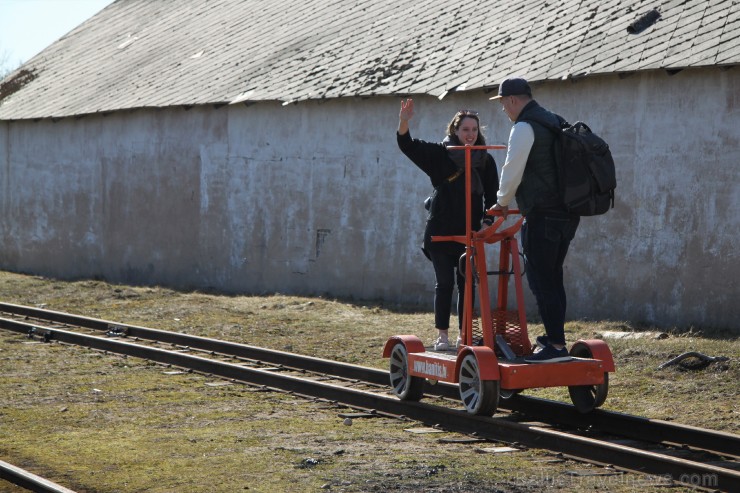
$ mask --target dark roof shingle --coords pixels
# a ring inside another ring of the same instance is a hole
[[[60,117],[127,109],[269,100],[286,101],[354,96],[424,94],[443,96],[447,91],[492,88],[506,75],[516,73],[535,81],[572,78],[597,74],[738,64],[740,60],[740,4],[735,0],[667,0],[658,4],[644,0],[480,0],[472,10],[467,5],[440,0],[402,2],[395,0],[286,0],[280,3],[257,0],[118,0],[41,52],[2,82],[0,89],[0,120]],[[628,33],[627,28],[655,8],[661,13],[658,21],[635,34]]]

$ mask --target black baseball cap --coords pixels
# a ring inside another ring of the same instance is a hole
[[[527,81],[520,77],[510,77],[503,80],[499,86],[499,94],[489,99],[492,100],[496,100],[506,96],[519,95],[525,95],[532,96],[531,89]]]

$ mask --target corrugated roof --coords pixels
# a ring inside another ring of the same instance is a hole
[[[446,91],[494,88],[506,74],[517,73],[533,81],[573,78],[597,74],[738,64],[740,60],[740,0],[480,0],[472,4],[435,0],[400,1],[392,0],[284,0],[280,3],[256,0],[118,0],[31,59],[0,84],[0,120],[62,117],[135,108],[274,100],[286,102],[352,96],[423,94],[442,96]]]

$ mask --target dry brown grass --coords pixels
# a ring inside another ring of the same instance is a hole
[[[581,477],[568,475],[568,471],[595,469],[536,450],[494,455],[475,452],[476,446],[438,443],[439,434],[417,435],[403,431],[415,424],[384,419],[356,420],[348,427],[337,414],[349,410],[238,385],[222,385],[202,375],[172,374],[156,364],[52,344],[36,344],[12,333],[0,332],[0,435],[0,458],[31,470],[80,492],[393,491],[455,492],[468,491],[646,491],[648,479],[637,475]],[[431,313],[377,303],[349,303],[329,299],[283,296],[221,296],[199,293],[181,293],[157,287],[114,286],[98,281],[64,282],[0,272],[0,300],[128,323],[178,331],[382,368],[388,364],[379,353],[389,335],[411,332],[431,341],[434,334]],[[738,433],[737,382],[740,374],[738,338],[703,337],[694,333],[673,335],[666,339],[610,339],[617,366],[605,408]],[[656,366],[690,349],[732,359],[696,372],[674,367],[658,371]],[[606,331],[630,328],[626,323],[569,323],[569,338],[594,337]],[[568,401],[566,389],[546,389],[527,393]],[[531,337],[542,332],[539,325],[530,327]]]

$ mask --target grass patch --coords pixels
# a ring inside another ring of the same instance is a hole
[[[379,418],[357,419],[348,427],[338,415],[345,408],[237,385],[208,386],[216,380],[193,374],[168,374],[168,369],[149,362],[54,344],[33,343],[18,334],[0,331],[0,435],[0,458],[80,492],[192,492],[413,491],[436,492],[487,491],[642,491],[650,489],[649,479],[634,475],[614,477],[575,477],[567,472],[592,468],[533,449],[507,454],[478,454],[475,445],[438,443],[441,434],[419,435],[403,431],[415,424]],[[381,303],[349,303],[331,299],[282,296],[220,296],[202,293],[182,293],[162,288],[112,285],[98,281],[60,282],[43,278],[0,272],[0,300],[128,323],[239,342],[385,369],[388,362],[379,354],[387,337],[410,332],[429,342],[435,337],[432,313]],[[738,433],[737,382],[740,375],[738,337],[705,336],[695,330],[659,339],[608,339],[617,367],[604,408]],[[600,337],[608,331],[643,330],[622,322],[569,322],[566,331],[569,339]],[[698,351],[711,356],[727,356],[731,360],[692,371],[676,366],[658,370],[661,364],[686,351]],[[531,390],[524,393],[570,402],[565,388]],[[543,333],[541,325],[530,324],[530,338]],[[691,490],[672,487],[671,492]]]

